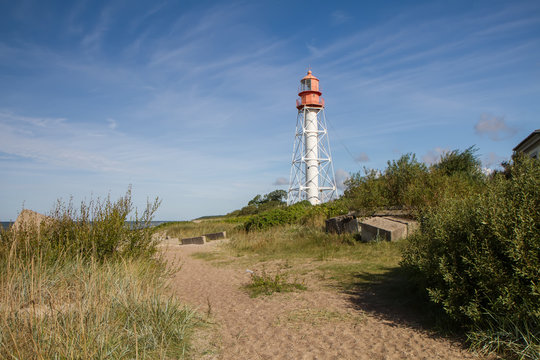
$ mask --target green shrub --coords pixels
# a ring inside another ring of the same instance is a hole
[[[113,257],[135,257],[144,256],[148,257],[154,255],[156,243],[152,239],[151,221],[160,204],[159,198],[148,204],[141,216],[133,207],[130,188],[125,195],[114,202],[108,197],[104,200],[96,199],[86,203],[82,202],[79,209],[75,208],[72,201],[65,203],[59,200],[55,208],[49,215],[51,220],[44,222],[38,229],[34,226],[28,225],[16,231],[0,231],[0,257],[4,256],[5,252],[15,251],[23,259],[30,259],[37,254],[53,261],[62,257],[73,258],[94,258],[100,260]],[[129,217],[134,211],[134,217]]]
[[[240,209],[227,214],[228,217],[234,217],[250,215],[258,214],[265,211],[275,208],[284,207],[286,204],[287,192],[283,190],[276,190],[262,196],[260,194],[256,195],[253,199],[249,201],[247,205]]]
[[[305,216],[308,210],[311,206],[308,201],[303,201],[287,207],[281,208],[277,208],[266,211],[257,215],[252,216],[249,220],[244,223],[244,229],[247,231],[268,229],[274,226],[289,224],[293,224],[299,221],[304,216]]]
[[[59,201],[49,220],[40,226],[30,225],[0,231],[0,359],[91,359],[184,358],[189,349],[189,337],[196,324],[195,313],[166,294],[166,280],[172,271],[155,253],[155,244],[151,238],[150,220],[160,201],[149,204],[140,218],[135,210],[134,223],[125,223],[132,209],[130,190],[116,202],[95,200],[75,211],[71,201],[67,205]]]
[[[302,283],[295,281],[290,282],[286,274],[278,272],[273,276],[267,274],[264,269],[260,275],[254,272],[251,273],[251,283],[246,285],[245,286],[252,298],[262,295],[270,295],[276,292],[282,293],[285,292],[290,292],[296,290],[307,290],[306,286]]]
[[[370,170],[364,168],[364,176],[359,172],[351,175],[351,177],[345,181],[346,189],[342,198],[346,203],[350,209],[361,210],[367,214],[381,208],[388,206],[389,204],[386,188],[385,180],[378,171],[372,169]]]
[[[397,160],[389,161],[386,168],[383,172],[365,169],[363,175],[359,172],[351,176],[345,183],[346,189],[341,200],[352,210],[359,212],[362,216],[368,216],[377,210],[388,207],[409,209],[418,211],[427,206],[432,206],[449,197],[466,197],[478,191],[484,184],[485,179],[480,169],[480,162],[475,155],[475,148],[471,147],[462,152],[455,150],[443,155],[440,162],[428,168],[425,164],[419,162],[414,154],[405,154]]]
[[[483,178],[483,175],[481,169],[481,163],[475,154],[477,150],[476,146],[471,146],[464,151],[454,150],[443,154],[439,162],[433,165],[434,169],[447,176],[451,176],[456,174],[460,174],[472,180],[479,180]]]
[[[540,161],[517,155],[512,163],[507,165],[505,174],[498,174],[488,181],[483,192],[467,197],[448,197],[436,206],[429,207],[421,213],[421,231],[411,238],[408,246],[404,253],[403,265],[415,273],[421,286],[426,287],[432,301],[441,305],[450,318],[464,325],[468,331],[474,346],[504,352],[509,352],[515,356],[525,358],[538,358],[540,323]]]
[[[389,205],[396,206],[411,205],[406,198],[407,191],[411,183],[423,178],[427,175],[428,170],[425,164],[418,162],[414,154],[405,154],[396,161],[389,162],[386,170],[384,174],[384,178],[386,186],[387,196]]]

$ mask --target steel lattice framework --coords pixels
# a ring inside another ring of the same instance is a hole
[[[318,172],[314,175],[318,177],[318,195],[319,203],[326,202],[337,198],[337,189],[336,185],[326,122],[324,107],[312,107],[306,106],[299,109],[298,111],[290,175],[287,203],[288,205],[308,199],[306,190],[309,188],[306,186],[310,181],[307,176],[307,169],[306,160],[315,160],[306,158],[306,137],[316,132],[318,153],[317,157],[318,167]],[[318,126],[316,131],[306,129],[306,116],[309,112],[316,112]]]

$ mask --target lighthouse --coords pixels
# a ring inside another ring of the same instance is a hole
[[[288,195],[287,201],[288,205],[301,201],[306,200],[315,205],[337,198],[336,186],[326,123],[324,100],[319,85],[319,79],[309,70],[306,76],[301,79],[296,107],[298,111],[291,167]]]

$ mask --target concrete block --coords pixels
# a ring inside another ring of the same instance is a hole
[[[198,236],[200,237],[185,238],[181,240],[182,245],[195,244],[201,244],[201,245],[206,243],[206,237],[204,236]]]
[[[388,241],[396,241],[407,236],[407,225],[393,220],[380,217],[372,217],[361,222],[361,239],[366,242],[373,241],[377,239]]]
[[[222,232],[206,234],[202,235],[205,236],[207,240],[214,240],[225,239],[226,237],[226,231],[224,231]]]
[[[360,224],[358,220],[354,216],[350,215],[344,215],[328,219],[325,223],[326,227],[326,232],[331,233],[343,234],[344,233],[360,233]]]
[[[338,217],[334,217],[326,220],[325,223],[326,232],[329,233],[340,233],[340,229],[338,219]]]
[[[350,234],[360,233],[361,229],[360,222],[358,219],[354,218],[350,219],[347,219],[349,220],[343,222],[342,225],[343,233],[352,233]]]
[[[415,232],[419,227],[419,225],[417,221],[406,218],[397,217],[391,216],[386,216],[385,219],[387,219],[401,223],[405,224],[407,227],[407,232],[406,236],[408,236]]]

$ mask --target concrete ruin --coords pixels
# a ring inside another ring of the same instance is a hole
[[[226,231],[221,232],[206,234],[202,235],[205,236],[207,240],[216,240],[225,239],[226,237]]]
[[[365,242],[376,241],[396,241],[405,238],[415,230],[417,226],[416,222],[411,220],[386,217],[372,217],[361,222],[361,240]]]
[[[181,239],[182,246],[183,245],[195,244],[202,245],[206,243],[206,236],[201,236],[197,237],[187,238]]]
[[[365,242],[374,241],[396,241],[406,237],[413,233],[418,228],[418,223],[406,217],[406,213],[402,211],[384,211],[371,217],[361,220],[353,213],[336,217],[326,220],[326,230],[328,233],[343,234],[360,234],[360,239]]]
[[[331,233],[339,234],[350,233],[360,233],[360,225],[358,220],[353,214],[347,214],[349,215],[344,215],[332,218],[325,221],[326,228],[326,232]]]

